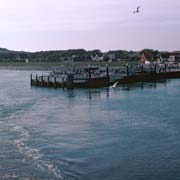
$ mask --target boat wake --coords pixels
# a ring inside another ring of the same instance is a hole
[[[21,155],[22,154],[24,157],[24,161],[31,161],[39,170],[44,172],[48,172],[54,176],[58,179],[64,179],[61,172],[59,168],[50,161],[44,160],[42,159],[43,155],[38,149],[30,147],[27,145],[31,137],[30,133],[24,128],[19,126],[15,126],[12,130],[13,132],[17,133],[17,134],[19,138],[15,140],[14,139],[14,144],[17,148]]]

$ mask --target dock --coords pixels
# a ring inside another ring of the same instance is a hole
[[[52,72],[45,75],[31,74],[30,79],[31,86],[43,87],[56,88],[70,89],[79,88],[97,88],[106,87],[110,86],[116,82],[119,84],[125,84],[141,82],[149,82],[164,79],[180,78],[180,67],[168,67],[166,64],[162,65],[153,64],[147,66],[143,65],[137,66],[133,66],[125,65],[127,66],[109,68],[108,66],[99,68],[100,67],[86,67],[78,69],[70,70],[64,70],[57,72]]]

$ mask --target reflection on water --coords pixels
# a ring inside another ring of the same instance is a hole
[[[112,93],[110,92],[113,92],[113,94],[119,93],[119,91],[129,91],[137,89],[139,89],[143,90],[144,88],[149,89],[153,89],[159,87],[157,88],[163,87],[161,88],[166,87],[167,83],[171,81],[169,80],[163,80],[154,82],[146,83],[136,83],[128,84],[118,85],[118,86],[114,88],[104,87],[106,88],[96,89],[84,89],[86,90],[78,89],[81,90],[81,93],[86,93],[88,98],[91,99],[96,99],[101,98],[102,93],[106,98],[110,97]],[[68,90],[67,93],[68,93],[68,97],[71,98],[75,97],[76,95],[77,90]]]
[[[94,98],[97,99],[101,97],[101,91],[99,90],[100,91],[96,90],[88,90],[88,98],[90,99]]]
[[[167,84],[169,80],[163,80],[154,82],[143,83],[143,82],[128,84],[118,86],[123,90],[132,90],[136,88],[139,88],[137,89],[142,88],[140,89],[149,88],[156,88],[161,86],[162,87],[166,87],[166,83]]]

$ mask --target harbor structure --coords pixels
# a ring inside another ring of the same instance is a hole
[[[111,68],[107,65],[104,67],[84,67],[68,70],[64,69],[57,72],[52,72],[48,74],[44,75],[37,75],[31,74],[30,80],[31,86],[47,87],[72,89],[77,88],[97,88],[106,87],[110,86],[118,81],[118,84],[124,84],[140,82],[146,82],[164,79],[173,78],[180,78],[180,65],[162,64],[152,63],[150,64],[142,64],[138,66],[131,66],[127,64],[126,66],[112,67]]]

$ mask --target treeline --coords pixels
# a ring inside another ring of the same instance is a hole
[[[99,50],[93,50],[89,51],[82,49],[61,50],[45,51],[34,52],[14,51],[9,50],[4,48],[0,48],[0,62],[24,62],[28,61],[29,62],[51,62],[72,61],[81,61],[102,60],[107,61],[111,60],[116,61],[126,60],[133,61],[137,61],[139,60],[142,53],[144,53],[149,60],[153,61],[160,56],[160,52],[156,50],[149,49],[145,49],[141,51],[135,51],[117,50],[113,50],[106,52],[102,52]]]

